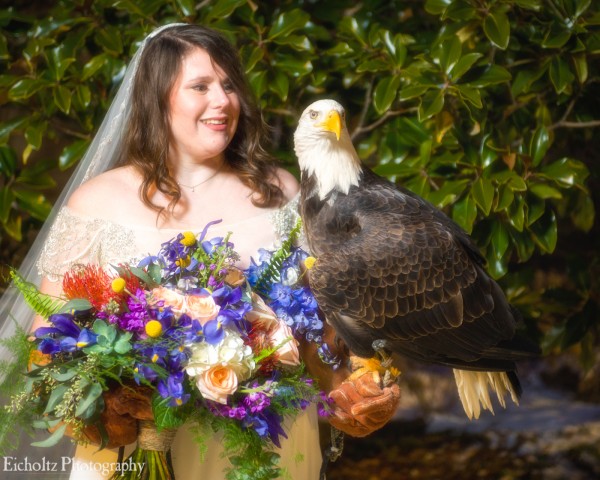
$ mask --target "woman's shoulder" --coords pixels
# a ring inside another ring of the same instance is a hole
[[[274,174],[275,176],[274,182],[282,191],[285,204],[286,203],[293,199],[298,194],[300,186],[297,180],[293,174],[281,167],[277,167]]]
[[[102,217],[108,216],[109,218],[114,215],[115,209],[127,204],[131,205],[132,200],[138,198],[138,190],[141,179],[136,170],[130,165],[109,170],[87,181],[77,188],[70,197],[67,204],[69,209],[80,214]]]

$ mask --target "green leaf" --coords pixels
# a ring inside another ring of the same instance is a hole
[[[114,347],[115,352],[122,355],[128,352],[132,349],[132,345],[129,341],[130,335],[129,337],[125,336],[122,336],[115,342]]]
[[[482,54],[474,52],[475,53],[469,53],[461,57],[452,68],[449,73],[451,78],[455,82],[463,76],[473,65],[478,59],[482,57]]]
[[[195,14],[195,9],[196,1],[194,0],[175,0],[175,2],[183,16],[191,16]]]
[[[522,232],[524,228],[525,219],[525,215],[524,202],[522,196],[515,196],[515,199],[511,205],[508,210],[509,221],[511,224],[517,231]]]
[[[0,123],[0,145],[6,145],[11,134],[15,130],[19,130],[22,126],[27,125],[30,119],[24,116],[25,117],[17,117],[8,121]],[[3,159],[0,158],[0,172],[8,174],[12,174],[16,165],[16,158],[13,157],[15,162],[11,161],[8,163],[4,163]]]
[[[68,389],[68,385],[57,385],[52,391],[49,396],[45,409],[43,413],[48,414],[52,412],[59,403],[60,403]]]
[[[571,187],[578,185],[583,186],[585,181],[589,175],[589,169],[583,162],[569,158],[563,158],[559,160],[543,167],[539,173],[547,178],[551,179],[564,186]]]
[[[588,68],[587,59],[586,55],[580,54],[578,55],[573,55],[572,58],[575,68],[577,78],[580,84],[585,83],[588,77]]]
[[[495,191],[494,186],[490,180],[480,177],[473,184],[471,188],[471,194],[474,200],[486,217],[489,215],[492,205]]]
[[[469,179],[464,179],[460,180],[446,181],[438,191],[432,191],[428,197],[428,200],[439,208],[442,208],[449,204],[453,203],[458,197],[460,197],[469,183]]]
[[[542,199],[554,198],[555,199],[561,199],[562,195],[559,190],[545,183],[533,183],[529,185],[529,191],[538,197]]]
[[[531,257],[535,250],[535,245],[531,237],[528,233],[524,233],[514,230],[510,230],[509,232],[513,242],[512,242],[516,249],[518,257],[520,262],[526,262]]]
[[[489,13],[485,18],[483,24],[483,29],[485,34],[490,41],[499,48],[504,50],[508,46],[510,35],[510,24],[507,15],[503,12],[497,10]]]
[[[42,441],[34,442],[31,443],[32,446],[37,447],[45,448],[54,446],[63,438],[67,425],[68,424],[64,424],[59,427],[46,439]]]
[[[271,90],[275,92],[281,100],[285,102],[287,98],[289,90],[289,80],[287,75],[283,71],[279,70],[275,72],[275,79],[270,84]]]
[[[440,15],[445,12],[449,5],[452,3],[451,0],[427,0],[425,3],[425,10],[429,13],[435,15]]]
[[[96,72],[107,64],[110,57],[106,53],[102,53],[92,58],[84,65],[81,80],[85,81],[92,77]]]
[[[377,112],[381,114],[389,110],[397,95],[401,79],[399,75],[389,77],[385,77],[380,80],[375,88],[373,97],[374,101],[374,106]]]
[[[462,99],[470,103],[477,108],[481,108],[483,107],[480,90],[466,84],[464,85],[458,85],[455,87],[458,91]]]
[[[256,97],[260,98],[266,90],[267,86],[267,71],[256,71],[249,74],[249,81],[252,88]]]
[[[439,48],[437,59],[441,68],[445,73],[449,74],[457,63],[461,56],[462,50],[462,46],[457,36],[454,35],[442,42]]]
[[[27,140],[28,144],[32,146],[35,150],[39,150],[42,143],[42,139],[46,131],[47,126],[47,122],[38,122],[36,123],[30,123],[27,127],[25,131],[25,139]]]
[[[87,140],[77,140],[64,148],[60,155],[59,160],[59,167],[61,171],[67,170],[81,159],[89,145],[90,142]]]
[[[9,90],[8,95],[11,100],[25,100],[44,88],[46,88],[49,84],[48,82],[40,79],[35,79],[25,78],[16,82]]]
[[[563,93],[568,88],[575,78],[572,72],[571,72],[567,63],[564,59],[559,56],[555,56],[551,62],[549,72],[551,81],[557,93]]]
[[[513,201],[515,196],[514,191],[507,186],[508,185],[504,185],[499,188],[499,193],[498,202],[494,209],[495,212],[505,210],[511,205]]]
[[[550,145],[550,139],[549,134],[546,128],[542,125],[536,129],[530,143],[530,154],[532,158],[533,165],[535,166],[539,165],[539,164],[544,157]]]
[[[218,19],[219,20],[228,18],[236,9],[248,3],[247,0],[219,0],[211,9],[208,16],[207,20]]]
[[[53,371],[49,372],[51,377],[59,382],[65,382],[72,379],[73,378],[78,374],[77,370],[74,368],[72,368],[68,370],[62,370],[58,372]]]
[[[578,198],[577,204],[571,211],[571,219],[576,227],[586,232],[590,231],[594,225],[595,213],[595,208],[593,200],[590,196],[584,193],[581,193]]]
[[[473,225],[477,215],[477,207],[475,202],[470,195],[467,195],[453,205],[452,214],[452,219],[464,229],[467,233],[471,234],[473,229]]]
[[[11,210],[8,220],[2,225],[5,231],[14,239],[18,242],[22,241],[22,216],[12,211]]]
[[[271,40],[279,36],[285,36],[296,30],[304,27],[309,22],[310,18],[309,14],[300,9],[295,9],[284,12],[279,15],[271,27],[267,36]]]
[[[65,73],[68,68],[75,60],[75,58],[69,58],[65,57],[65,50],[64,45],[59,45],[59,46],[50,50],[49,55],[47,55],[48,65],[48,70],[52,78],[56,82],[61,81]]]
[[[92,306],[89,300],[85,299],[71,299],[62,306],[59,313],[64,313],[81,312],[91,310]]]
[[[173,407],[168,405],[168,399],[164,399],[158,395],[154,395],[152,399],[152,409],[156,425],[159,429],[166,428],[177,428],[184,424],[187,416],[184,407]]]
[[[552,29],[548,31],[542,43],[542,47],[547,48],[560,48],[564,46],[571,37],[571,33],[567,30],[561,30],[556,32]]]
[[[67,114],[69,113],[71,106],[71,91],[66,87],[62,85],[57,85],[53,90],[54,102],[59,109],[63,112]]]
[[[115,27],[109,26],[107,26],[96,31],[95,40],[98,45],[102,47],[104,51],[116,56],[122,54],[123,50],[123,46],[121,34],[121,30]]]
[[[14,194],[10,188],[4,186],[0,188],[0,223],[5,223],[8,221],[10,212],[15,198]]]
[[[533,195],[528,195],[527,198],[527,204],[526,202],[528,212],[527,215],[527,226],[529,226],[540,218],[544,214],[546,207],[546,202],[538,197]]]
[[[533,240],[544,253],[552,253],[556,247],[557,239],[557,224],[555,215],[552,210],[547,210],[543,216],[536,222],[529,227]]]
[[[91,92],[90,88],[86,85],[78,85],[75,90],[74,102],[76,102],[77,110],[82,110],[86,109],[89,105],[91,101]]]
[[[481,87],[485,87],[496,84],[508,82],[513,78],[509,71],[505,68],[499,65],[492,64],[484,70],[482,74],[478,78],[474,80],[469,82],[469,85],[480,88]]]
[[[420,105],[418,111],[418,116],[420,121],[423,121],[435,115],[441,111],[444,105],[444,94],[443,90],[429,90],[421,99]]]
[[[37,192],[15,188],[13,191],[17,199],[20,206],[36,219],[44,221],[48,216],[52,207],[51,203],[41,194]]]
[[[500,221],[493,222],[491,240],[495,256],[497,260],[502,260],[507,250],[510,243],[510,237],[508,231]]]
[[[99,382],[95,382],[90,385],[84,390],[83,395],[77,406],[75,413],[76,416],[80,416],[94,404],[102,394],[103,390]]]
[[[432,87],[431,85],[421,85],[417,84],[415,85],[409,85],[401,89],[399,93],[399,100],[404,101],[416,97],[420,96]]]

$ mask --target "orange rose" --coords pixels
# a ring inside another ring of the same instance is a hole
[[[238,384],[238,379],[233,369],[227,365],[216,365],[196,376],[196,384],[198,389],[204,398],[218,402],[222,404],[226,404],[228,395],[232,394],[237,390]]]
[[[252,310],[247,313],[246,317],[253,325],[253,326],[263,330],[269,330],[277,325],[279,321],[272,309],[268,306],[266,304],[260,296],[253,292],[251,293],[252,306]]]
[[[277,325],[268,332],[269,342],[273,347],[279,346],[276,352],[277,358],[279,362],[285,365],[296,366],[300,364],[299,353],[296,340],[295,340],[291,329],[284,321],[278,321]]]
[[[174,313],[181,313],[183,310],[185,302],[185,297],[180,293],[176,290],[171,289],[167,288],[161,286],[153,289],[152,292],[152,296],[155,301],[164,301],[164,307],[171,307]]]
[[[220,310],[220,306],[216,304],[212,296],[204,294],[205,295],[196,295],[188,296],[187,299],[186,313],[192,317],[192,318],[198,320],[203,325],[210,320],[216,318]]]

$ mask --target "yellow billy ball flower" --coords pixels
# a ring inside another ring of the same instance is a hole
[[[117,277],[112,281],[111,286],[113,292],[117,293],[121,293],[125,290],[126,284],[126,280],[120,277]]]
[[[162,325],[159,321],[155,320],[150,320],[145,326],[145,331],[148,336],[152,338],[156,338],[160,336],[162,332]]]
[[[189,255],[185,256],[187,257],[180,258],[175,262],[178,267],[184,268],[190,265],[191,261],[191,259]]]
[[[180,241],[181,244],[187,247],[195,246],[196,242],[196,237],[194,233],[190,231],[186,231],[182,233],[183,237]]]
[[[307,269],[309,270],[313,268],[317,260],[315,257],[310,256],[305,259],[304,263]]]

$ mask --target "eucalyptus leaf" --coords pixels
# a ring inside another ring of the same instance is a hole
[[[68,424],[64,424],[59,427],[46,439],[42,441],[32,442],[31,445],[35,447],[39,447],[46,448],[54,446],[63,438],[67,425]]]

